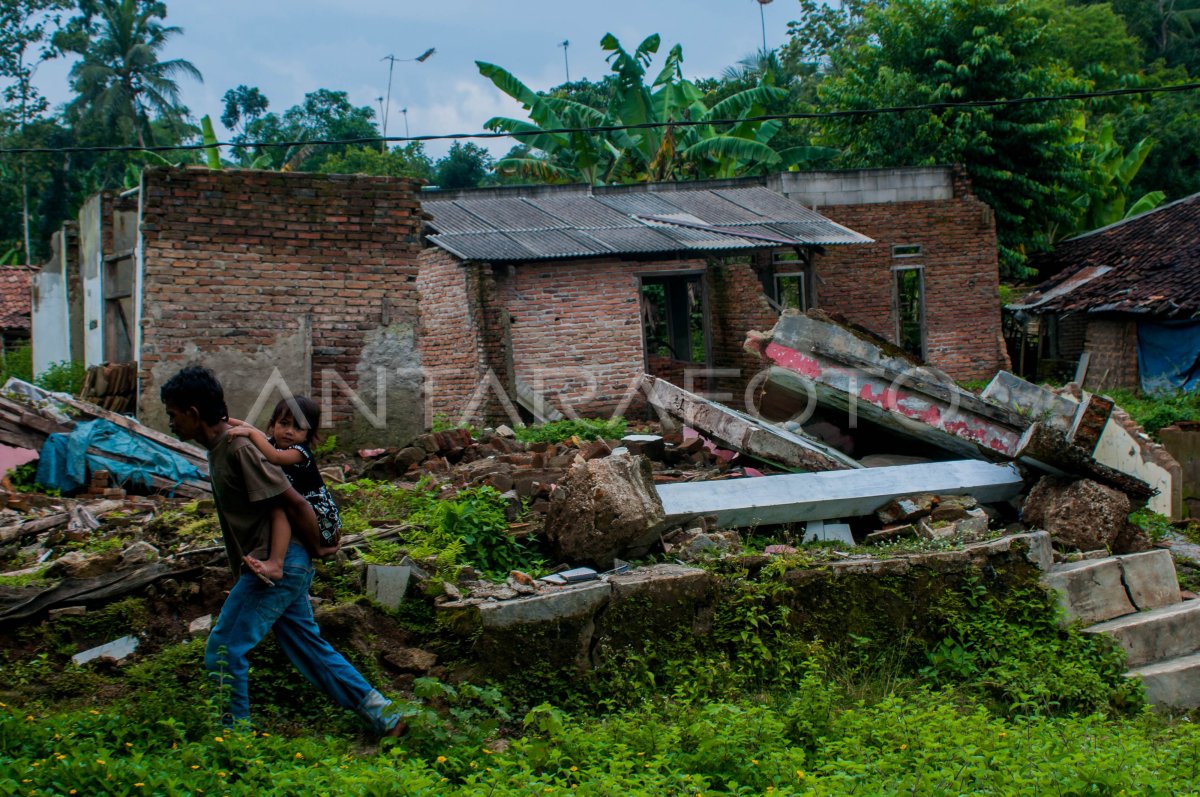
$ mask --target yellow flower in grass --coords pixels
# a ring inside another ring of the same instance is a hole
[[[214,737],[214,741],[218,743],[223,743],[224,741],[223,737],[219,736],[215,736],[217,737]]]
[[[438,764],[444,763],[448,760],[447,759],[444,755],[440,755],[435,759]]]
[[[139,788],[144,787],[145,784],[142,782],[137,782],[133,784],[133,786]]]
[[[298,760],[304,759],[304,755],[302,753],[298,752],[297,752],[294,757]]]

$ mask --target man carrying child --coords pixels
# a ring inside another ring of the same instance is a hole
[[[248,654],[273,628],[280,647],[299,671],[340,705],[358,713],[379,734],[399,735],[405,726],[391,710],[391,701],[370,686],[351,664],[322,638],[308,599],[313,573],[311,556],[322,551],[316,516],[310,504],[290,485],[280,468],[269,463],[249,438],[229,435],[230,426],[222,387],[211,370],[189,366],[167,381],[160,390],[172,430],[181,439],[194,441],[207,448],[213,491],[227,556],[236,581],[225,602],[206,645],[205,666],[213,680],[229,690],[228,719],[233,722],[249,721]],[[251,572],[246,558],[266,559],[273,509],[282,508],[291,526],[292,541],[283,560],[283,577],[270,587]]]

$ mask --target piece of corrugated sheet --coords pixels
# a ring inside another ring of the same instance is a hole
[[[681,191],[660,195],[662,199],[705,222],[712,225],[740,224],[767,221],[769,218],[753,212],[710,191]]]
[[[441,233],[480,232],[495,231],[494,226],[472,214],[465,208],[454,201],[443,201],[439,202],[422,202],[422,209],[434,217],[433,226]]]
[[[561,220],[557,219],[541,210],[534,205],[519,198],[488,198],[490,199],[459,200],[455,202],[461,207],[467,207],[472,213],[500,230],[527,229],[551,229],[565,226]]]
[[[558,195],[532,198],[533,203],[555,217],[578,229],[586,229],[596,227],[631,227],[642,226],[628,215],[612,208],[587,195]]]

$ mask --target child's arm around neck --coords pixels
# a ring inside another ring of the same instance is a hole
[[[301,451],[291,448],[283,450],[277,449],[273,446],[262,431],[248,424],[230,419],[231,428],[228,434],[232,437],[248,437],[268,462],[278,466],[288,466],[300,464],[305,461],[305,456]]]

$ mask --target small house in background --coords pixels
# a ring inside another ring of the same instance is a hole
[[[1124,388],[1153,392],[1175,389],[1195,390],[1200,383],[1200,194],[1195,194],[1151,211],[1060,243],[1055,250],[1032,261],[1042,273],[1053,275],[1009,309],[1038,337],[1038,378],[1080,376],[1084,387],[1093,390]]]
[[[29,343],[31,335],[31,283],[32,269],[24,266],[0,266],[0,356],[6,355],[12,349]]]
[[[748,331],[771,329],[783,310],[820,307],[867,328],[960,379],[985,379],[1007,364],[1000,328],[997,255],[993,215],[951,168],[934,168],[786,174],[736,180],[613,186],[533,186],[422,193],[430,248],[422,253],[420,278],[423,354],[433,412],[455,419],[497,418],[513,411],[496,403],[498,395],[529,397],[585,414],[626,408],[643,372],[691,389],[706,390],[724,403],[740,407],[761,381],[759,360],[742,349]]]

